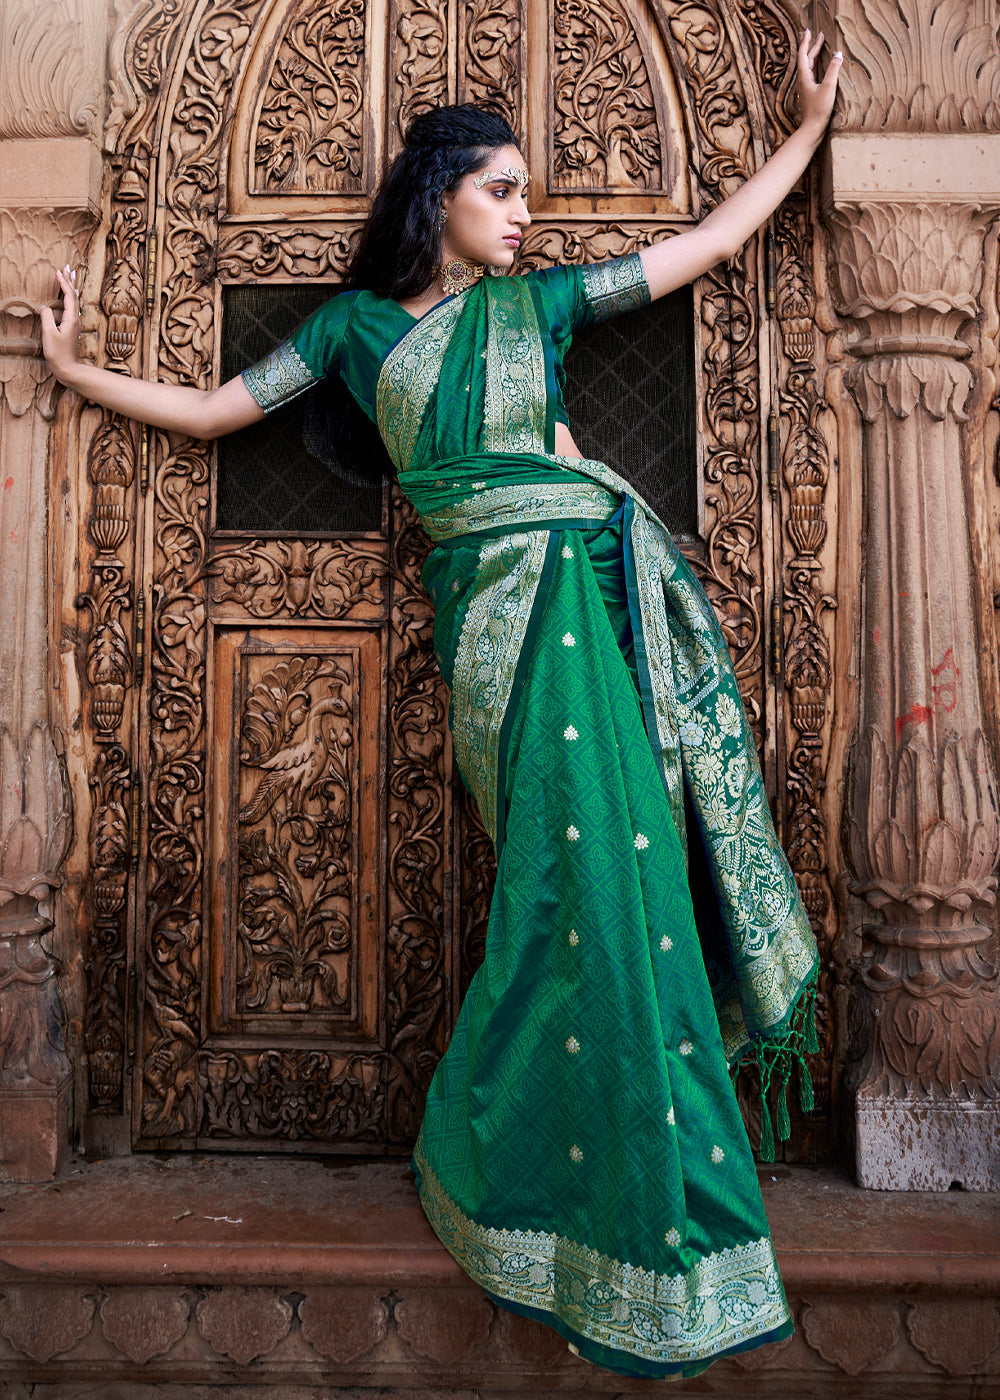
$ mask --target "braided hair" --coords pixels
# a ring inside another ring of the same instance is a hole
[[[433,108],[414,119],[407,130],[404,147],[391,165],[377,193],[347,272],[347,290],[365,289],[400,301],[420,295],[430,286],[435,265],[440,261],[441,226],[440,217],[444,193],[454,191],[464,176],[482,167],[496,149],[517,144],[516,136],[503,116],[470,103]]]

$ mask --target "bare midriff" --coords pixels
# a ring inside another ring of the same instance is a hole
[[[574,441],[567,425],[558,421],[555,425],[554,440],[554,454],[560,456],[583,458],[583,455]]]

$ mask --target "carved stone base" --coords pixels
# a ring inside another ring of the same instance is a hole
[[[855,1105],[856,1163],[858,1185],[871,1189],[908,1191],[917,1190],[947,1191],[954,1183],[973,1191],[1000,1191],[1000,1103],[925,1102],[909,1104],[888,1098],[870,1099],[859,1097]]]
[[[55,1085],[31,1085],[25,1088],[0,1087],[0,1181],[17,1182],[42,1182],[52,1179],[64,1164],[69,1145],[71,1126],[71,1078],[67,1076]]]

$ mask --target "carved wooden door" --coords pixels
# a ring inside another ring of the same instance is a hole
[[[134,1143],[141,1146],[405,1153],[484,936],[490,885],[488,842],[452,771],[444,691],[430,651],[429,607],[417,580],[427,544],[398,493],[366,498],[305,475],[290,506],[258,482],[287,442],[213,447],[150,433],[120,449],[133,463],[118,486],[135,505],[134,596],[122,581],[134,557],[124,536],[104,551],[104,594],[95,584],[94,618],[133,618],[146,660],[126,705],[108,719],[94,766],[95,819],[131,807],[133,862],[107,842],[93,875],[94,938],[86,1025],[93,1111],[111,1111],[127,1089],[131,1039]],[[441,6],[422,0],[183,0],[122,26],[103,290],[107,363],[207,387],[231,369],[239,315],[279,336],[297,297],[333,292],[378,179],[413,114],[438,101],[487,100],[502,107],[521,136],[532,177],[527,266],[621,254],[689,224],[762,160],[765,130],[784,130],[795,39],[782,10],[763,1],[731,11],[687,0],[452,0]],[[790,848],[821,937],[831,922],[818,794],[827,726],[821,569],[827,460],[819,433],[805,200],[792,198],[769,235],[705,278],[679,306],[688,334],[683,381],[697,422],[678,527],[725,626]],[[631,344],[649,334],[648,372],[662,370],[665,328],[655,319],[588,345],[596,376],[635,389]],[[647,405],[652,432],[616,464],[669,513],[677,481],[648,470],[673,404],[661,378]],[[116,487],[107,448],[91,456],[95,514]],[[570,368],[581,408],[588,402],[587,373]],[[130,1014],[124,967],[135,970]]]

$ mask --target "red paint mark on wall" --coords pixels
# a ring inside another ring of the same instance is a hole
[[[4,486],[4,491],[8,491],[13,487],[14,483],[14,478],[11,476],[6,479]]]
[[[932,695],[935,709],[939,709],[946,713],[953,711],[957,703],[957,680],[960,674],[954,659],[953,648],[949,648],[941,662],[937,667],[932,668],[932,676],[936,679],[932,686]]]
[[[17,544],[17,535],[15,530],[10,530],[10,539],[13,543]]]
[[[878,627],[875,627],[873,633],[873,640],[876,647],[880,645],[880,631]]]
[[[931,719],[932,711],[929,707],[914,703],[906,714],[896,717],[896,737],[898,742],[904,726],[910,723],[921,724],[926,723]]]
[[[935,712],[951,713],[957,705],[957,682],[960,672],[955,662],[953,648],[949,648],[938,665],[931,668],[932,682],[931,687],[932,707],[915,703],[911,706],[910,710],[896,719],[896,736],[898,740],[904,727],[909,723],[920,724],[928,723]]]

